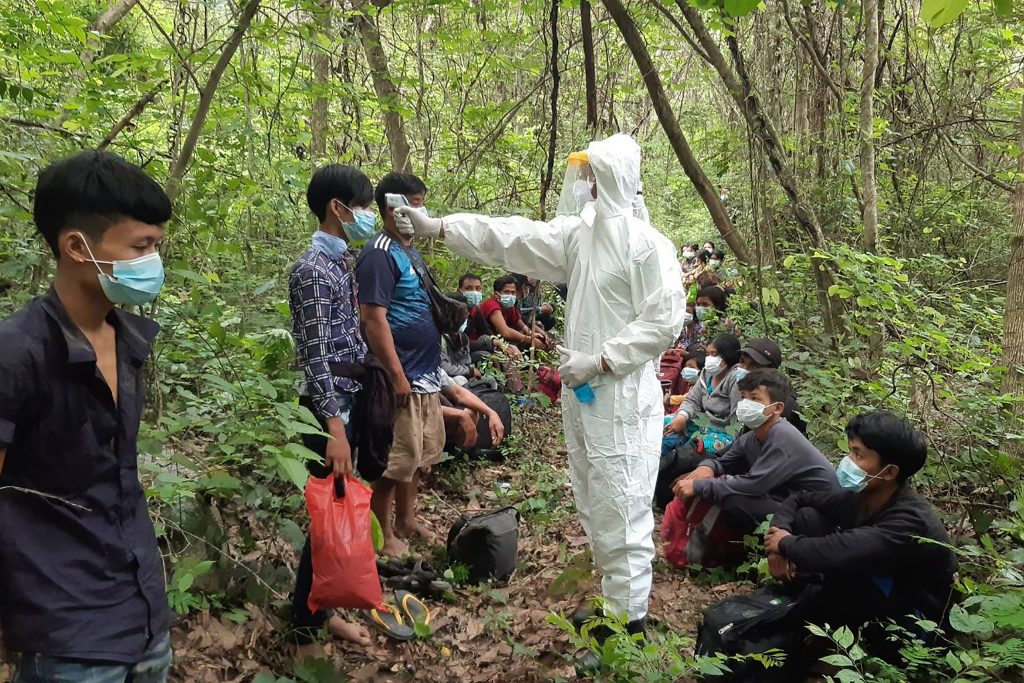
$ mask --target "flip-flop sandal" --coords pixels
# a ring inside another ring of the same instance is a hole
[[[439,578],[436,572],[423,560],[417,560],[411,573],[415,576],[418,581],[423,581],[427,582],[435,580]]]
[[[398,609],[393,605],[385,605],[384,607],[370,610],[361,610],[360,615],[365,621],[390,638],[401,641],[407,641],[413,639],[415,634],[411,624],[406,623]]]
[[[401,609],[410,624],[415,624],[420,623],[428,625],[431,619],[431,614],[427,606],[414,595],[408,591],[400,590],[395,592],[395,602]]]
[[[399,576],[409,573],[409,568],[405,566],[406,563],[393,559],[389,559],[377,558],[377,564],[378,574],[383,577]]]
[[[415,587],[415,582],[409,575],[401,575],[403,576],[388,577],[384,579],[384,583],[391,588],[396,589],[410,590]]]

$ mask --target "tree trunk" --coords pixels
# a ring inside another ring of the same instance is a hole
[[[551,0],[550,21],[551,40],[550,63],[550,71],[552,82],[550,97],[551,116],[546,168],[541,181],[540,206],[540,217],[542,221],[546,218],[546,201],[552,180],[557,144],[558,118],[558,100],[561,74],[559,70],[558,57],[559,44],[558,33],[559,0]]]
[[[220,56],[212,69],[204,86],[201,91],[198,105],[182,147],[171,168],[166,186],[166,192],[173,202],[180,190],[182,182],[206,120],[214,96],[220,81],[260,5],[260,0],[248,0],[241,13],[234,31],[225,43]]]
[[[1004,393],[1020,396],[1024,380],[1021,373],[1024,369],[1024,93],[1022,99],[1018,138],[1020,152],[1017,170],[1017,183],[1012,194],[1012,212],[1014,233],[1011,244],[1008,272],[1002,348],[1003,352],[1003,364],[1007,369],[1002,388]],[[1019,405],[1015,409],[1015,414],[1020,415],[1024,410]]]
[[[862,6],[865,24],[865,44],[861,87],[860,94],[861,98],[859,118],[861,182],[863,201],[863,246],[866,251],[872,252],[876,251],[878,238],[877,190],[875,179],[875,155],[873,133],[874,110],[873,103],[876,72],[879,55],[879,21],[878,0],[863,0]]]
[[[676,1],[702,48],[706,59],[715,69],[743,115],[752,132],[761,142],[775,176],[787,197],[794,216],[798,224],[808,236],[814,249],[823,250],[827,246],[815,211],[802,195],[786,155],[782,142],[770,117],[765,111],[749,79],[735,33],[729,33],[725,39],[735,66],[735,72],[728,64],[717,43],[711,35],[698,11],[683,0]],[[830,336],[836,332],[838,320],[828,290],[831,283],[831,277],[824,262],[818,259],[812,259],[812,274],[816,282],[825,330]]]
[[[586,117],[587,127],[596,132],[598,125],[598,113],[595,56],[592,22],[592,10],[590,0],[581,0],[580,4],[585,83],[586,93]]]
[[[734,228],[719,197],[719,193],[708,178],[693,153],[673,111],[662,84],[659,73],[653,63],[641,33],[620,0],[602,0],[605,6],[618,27],[637,64],[652,101],[652,105],[682,167],[707,208],[716,227],[738,260],[743,263],[751,262],[743,236]]]
[[[385,132],[388,142],[393,170],[408,173],[412,171],[410,147],[404,126],[404,122],[398,109],[399,100],[398,91],[390,74],[387,57],[382,47],[380,35],[375,20],[370,18],[364,11],[353,18],[358,30],[370,70],[379,105],[384,115]]]
[[[74,99],[81,91],[81,85],[86,77],[88,67],[91,65],[101,47],[101,40],[99,36],[106,35],[140,0],[117,0],[98,18],[92,26],[85,47],[79,56],[82,66],[76,71],[65,99],[69,101]],[[69,111],[63,110],[58,118],[57,126],[62,125],[70,115]]]
[[[324,92],[330,76],[330,53],[320,45],[313,45],[312,68],[316,92],[313,102],[311,121],[311,157],[315,164],[326,156],[326,145],[329,114],[329,101]],[[333,4],[331,0],[321,0],[317,9],[316,24],[319,33],[331,38]]]

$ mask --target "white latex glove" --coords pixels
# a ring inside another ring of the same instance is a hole
[[[412,207],[403,206],[394,209],[394,214],[396,227],[400,233],[418,238],[433,238],[439,236],[442,226],[441,219],[426,216]]]
[[[571,388],[582,386],[601,373],[600,356],[594,356],[557,345],[556,350],[562,355],[563,363],[559,366],[558,371],[563,382]]]

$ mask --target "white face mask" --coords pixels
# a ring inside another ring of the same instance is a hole
[[[765,423],[772,416],[764,414],[765,409],[776,404],[765,405],[759,402],[748,399],[742,399],[737,403],[736,416],[740,423],[751,429],[756,429]]]
[[[594,200],[592,193],[592,184],[585,180],[577,180],[574,184],[573,189],[577,205],[580,209],[588,203]]]
[[[684,259],[688,260],[693,260],[694,257],[695,259],[695,253],[691,250],[684,250],[683,255]]]
[[[693,322],[694,318],[694,314],[690,313],[689,311],[685,311],[684,316],[684,326],[686,327],[690,326]]]
[[[705,372],[709,377],[713,377],[719,373],[722,368],[722,359],[718,356],[707,356],[705,362]]]

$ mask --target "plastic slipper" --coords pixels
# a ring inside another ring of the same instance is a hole
[[[431,613],[424,603],[411,593],[403,590],[395,591],[395,601],[407,618],[409,623],[414,625],[418,623],[429,624],[431,619]]]
[[[397,608],[393,605],[385,605],[384,607],[376,609],[360,611],[361,617],[376,629],[393,639],[401,641],[411,640],[415,636],[412,624],[406,622]]]

